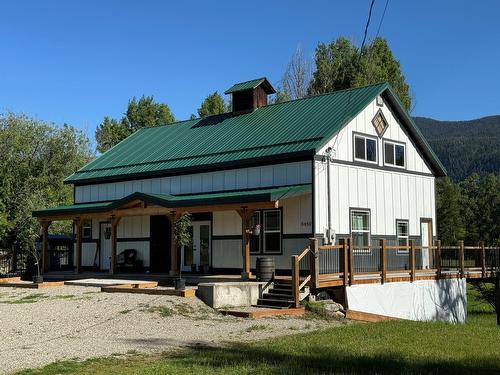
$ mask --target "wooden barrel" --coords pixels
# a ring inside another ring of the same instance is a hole
[[[265,257],[258,257],[256,261],[256,277],[258,281],[265,281],[265,282],[273,280],[275,272],[275,264],[273,258]]]

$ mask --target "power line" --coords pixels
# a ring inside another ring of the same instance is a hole
[[[377,38],[379,34],[383,21],[385,16],[389,1],[390,0],[386,0],[386,1],[383,13],[377,30],[376,37],[374,38]]]
[[[365,44],[366,39],[369,26],[371,18],[373,5],[374,5],[375,0],[372,0],[370,5],[368,17],[367,22],[365,27],[364,36],[360,51],[362,52],[363,49]]]

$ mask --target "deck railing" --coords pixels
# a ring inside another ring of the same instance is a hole
[[[417,245],[415,240],[410,240],[408,246],[388,245],[386,240],[381,238],[375,246],[354,246],[351,238],[341,239],[337,245],[318,245],[318,240],[313,238],[309,246],[298,255],[292,256],[292,279],[297,302],[300,291],[306,283],[315,288],[349,285],[360,283],[400,281],[414,281],[420,279],[460,278],[483,278],[492,277],[496,271],[500,270],[500,247],[486,247],[482,241],[476,246],[465,246],[463,241],[458,241],[457,245],[451,246],[442,246],[438,239],[433,245],[427,246]],[[308,257],[310,262],[305,262]]]

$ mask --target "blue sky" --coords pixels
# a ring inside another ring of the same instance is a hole
[[[370,0],[346,1],[251,1],[24,1],[1,2],[0,10],[0,110],[22,112],[49,121],[70,123],[84,130],[92,138],[96,127],[105,115],[119,117],[124,112],[128,100],[133,96],[152,95],[159,101],[168,103],[177,119],[185,119],[196,110],[205,96],[214,90],[223,91],[236,82],[266,75],[274,85],[279,81],[291,55],[300,43],[306,55],[312,59],[317,42],[328,42],[343,35],[361,44]],[[388,41],[401,65],[417,101],[413,114],[441,119],[468,119],[500,113],[500,27],[498,21],[500,1],[413,1],[391,0],[380,32]],[[369,36],[375,36],[386,0],[376,0]]]

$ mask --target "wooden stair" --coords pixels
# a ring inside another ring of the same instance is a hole
[[[288,282],[279,279],[274,281],[274,285],[267,292],[263,293],[262,297],[258,299],[257,306],[260,307],[282,309],[288,309],[294,307],[293,288],[292,284]],[[308,295],[305,293],[301,293],[301,295]]]

